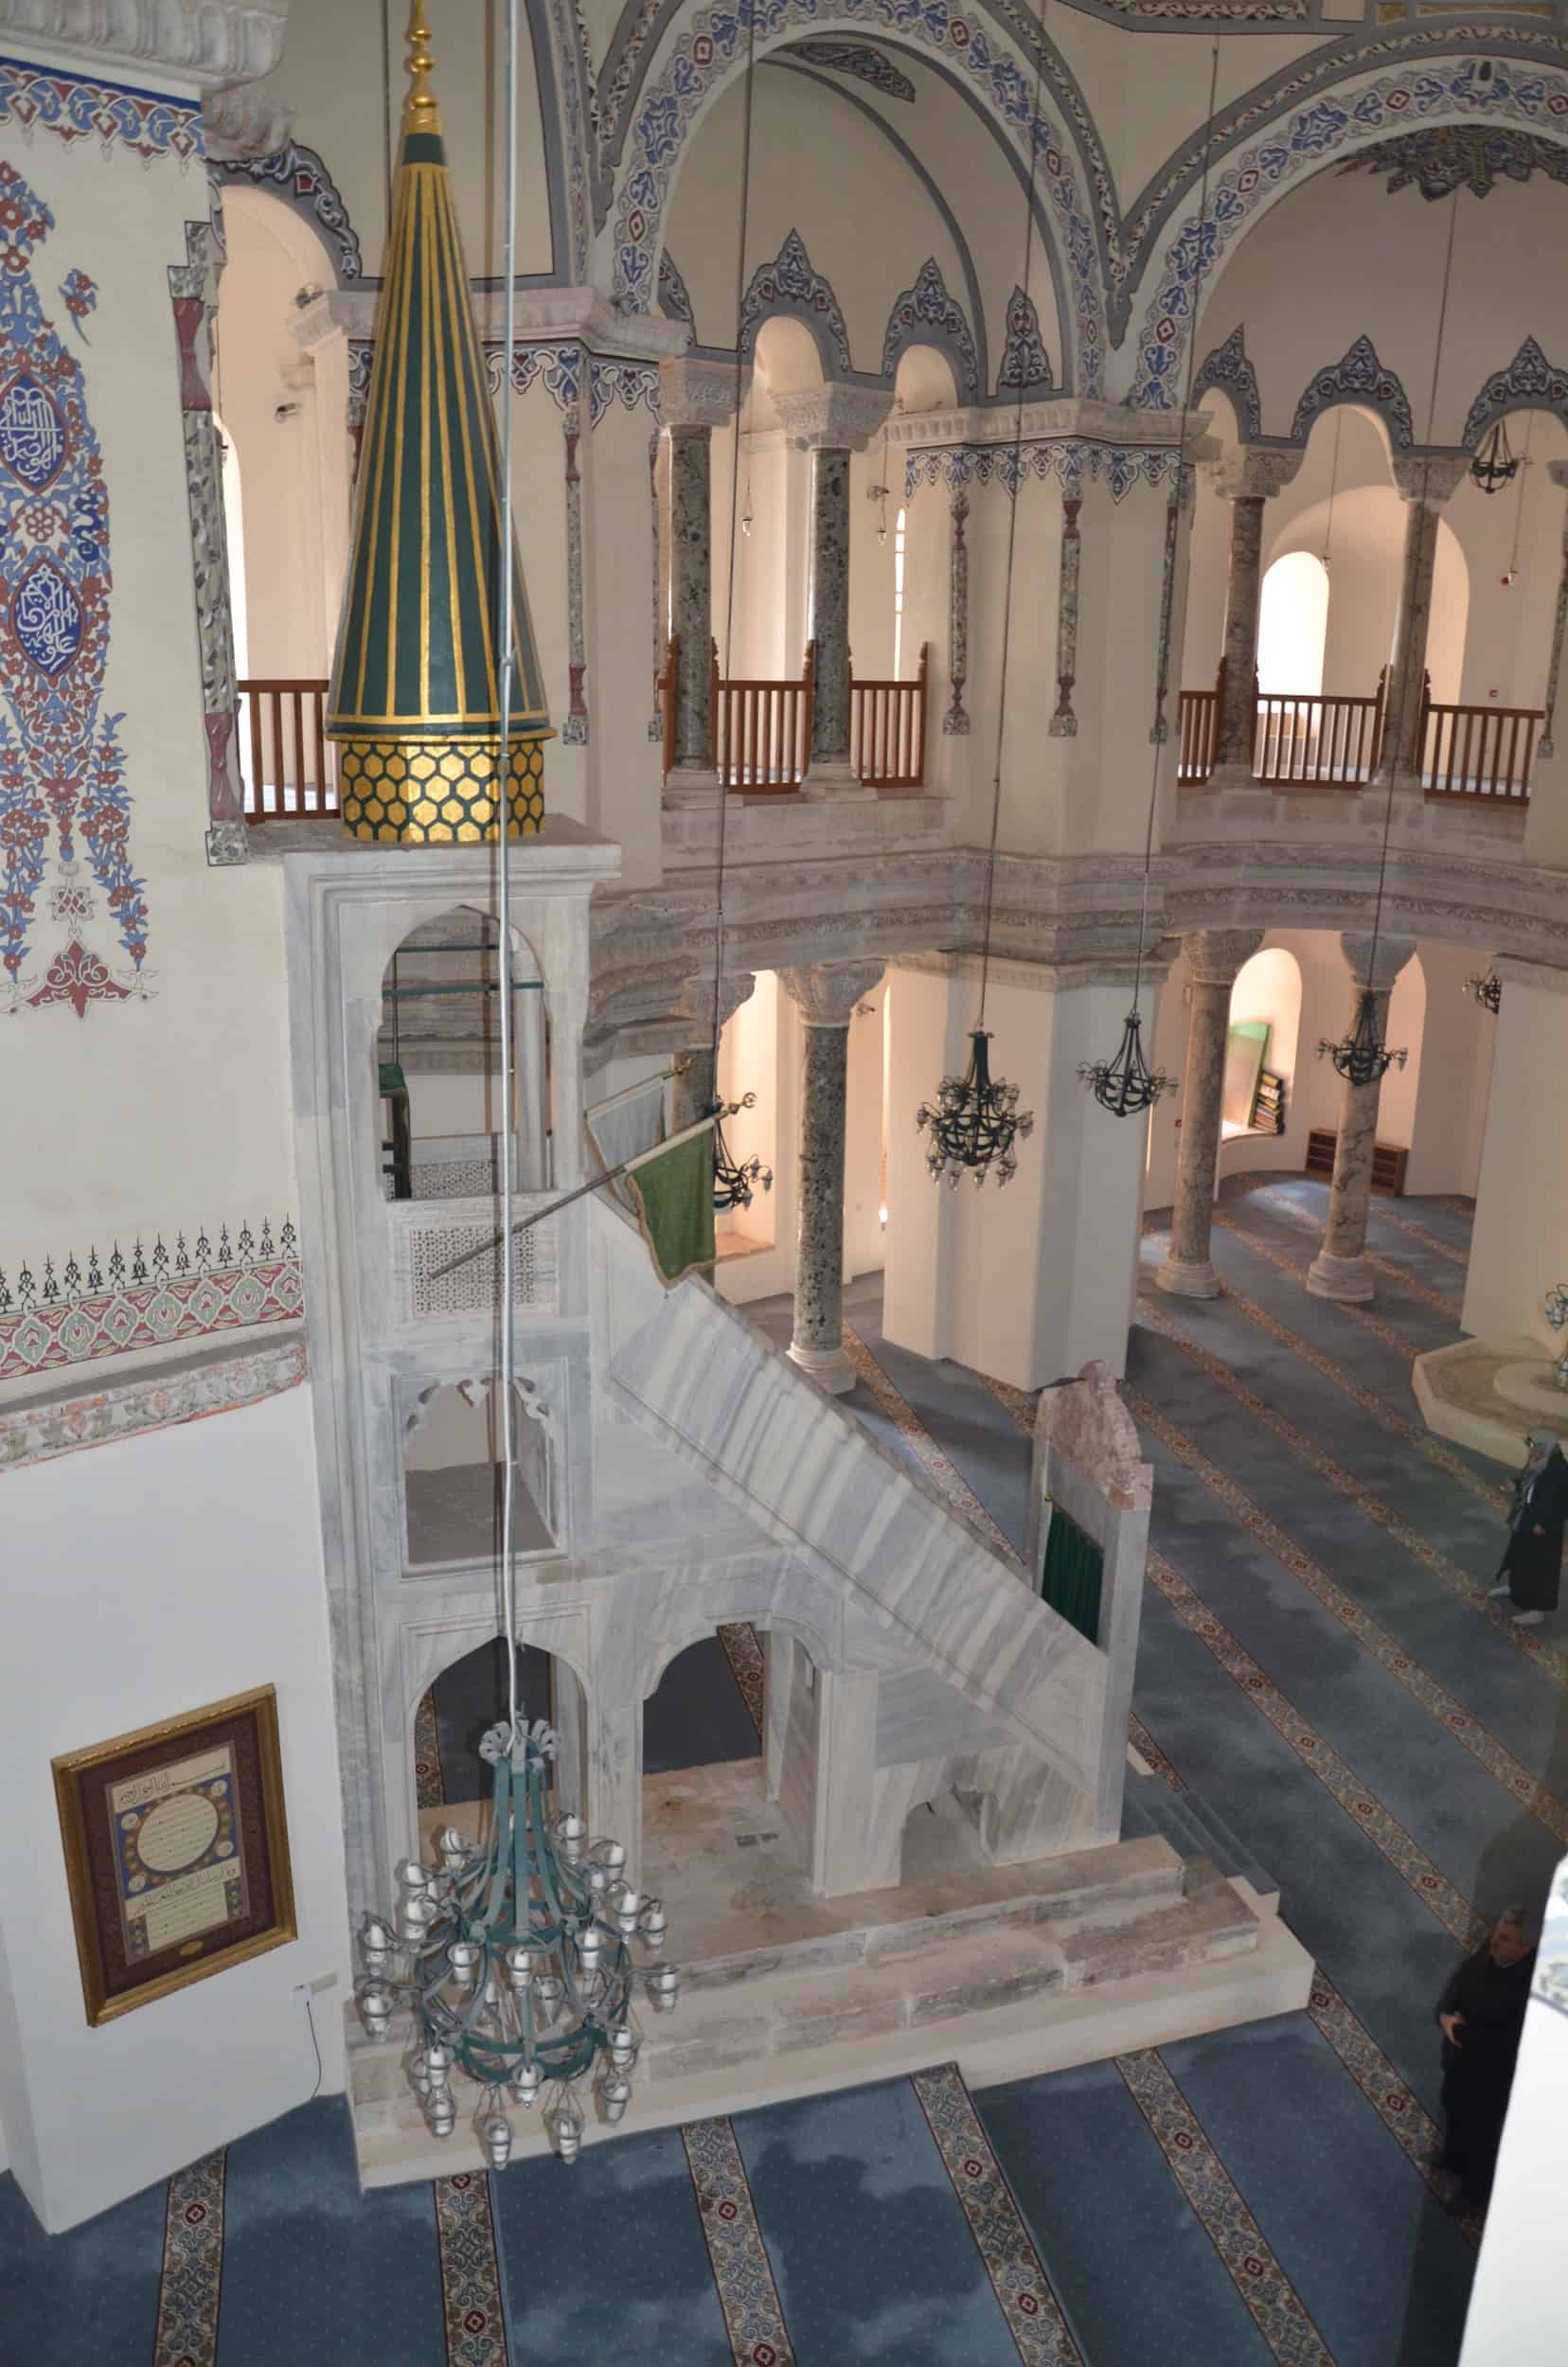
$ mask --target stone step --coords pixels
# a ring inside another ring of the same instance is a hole
[[[1237,1892],[1206,1860],[1186,1867],[1186,1890],[1079,1903],[1079,1910],[1048,1916],[945,1920],[908,1948],[888,1947],[852,1962],[801,1964],[781,1953],[767,1970],[757,1965],[749,1980],[683,1989],[681,2005],[672,2017],[643,2013],[638,2089],[735,2070],[767,2056],[805,2056],[814,2050],[947,2025],[1023,2002],[1216,1962],[1256,1949],[1259,1922]],[[356,2117],[368,2107],[382,2134],[413,2134],[424,2125],[402,2068],[407,2032],[374,2045],[349,2019],[349,2081]],[[459,2120],[472,2111],[478,2091],[456,2082]]]
[[[1179,1902],[1162,1901],[1139,1941],[1122,1926],[1119,1960],[1097,1952],[1087,1931],[992,1925],[940,1949],[860,1967],[839,1984],[803,1977],[759,1979],[744,2000],[730,1992],[685,1999],[672,2018],[644,2017],[645,2050],[628,2119],[614,2130],[589,2111],[586,2144],[853,2085],[955,2058],[973,2088],[1092,2061],[1302,2008],[1310,1993],[1312,1963],[1279,1917],[1256,1917],[1242,1895],[1209,1869],[1193,1869],[1190,1889]],[[402,2044],[367,2042],[349,2013],[349,2094],[362,2182],[372,2187],[482,2167],[472,2125],[474,2092],[463,2087],[455,2133],[445,2142],[431,2138],[402,2073]],[[508,2108],[518,2160],[547,2150],[548,2133],[539,2115]]]
[[[1125,1789],[1122,1830],[1125,1841],[1157,1834],[1167,1838],[1183,1858],[1207,1857],[1227,1878],[1242,1878],[1258,1899],[1276,1909],[1280,1887],[1203,1795],[1187,1788],[1176,1791],[1156,1775],[1130,1770]]]

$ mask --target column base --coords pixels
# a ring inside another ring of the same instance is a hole
[[[1375,1295],[1373,1280],[1364,1255],[1359,1254],[1349,1257],[1336,1256],[1324,1250],[1313,1259],[1308,1272],[1306,1286],[1310,1293],[1342,1303],[1358,1304],[1371,1302]]]
[[[1200,1298],[1211,1298],[1221,1295],[1221,1286],[1210,1260],[1185,1260],[1167,1256],[1156,1271],[1154,1277],[1157,1286],[1171,1294]]]
[[[838,1396],[848,1394],[855,1385],[857,1375],[842,1344],[831,1348],[812,1348],[792,1342],[787,1352],[789,1360],[828,1394]]]
[[[1249,789],[1259,786],[1251,760],[1232,760],[1216,764],[1204,786],[1211,791]]]
[[[710,767],[678,766],[671,769],[664,784],[663,803],[666,808],[684,810],[716,810],[722,805],[724,792],[718,772]]]
[[[819,762],[812,761],[799,785],[799,793],[804,800],[824,802],[873,801],[877,791],[863,783],[847,763]]]

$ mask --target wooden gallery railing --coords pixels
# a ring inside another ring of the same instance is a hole
[[[722,678],[715,648],[711,660],[715,729],[713,759],[725,790],[748,793],[788,792],[796,790],[810,764],[815,687],[815,643],[808,645],[800,679]],[[877,789],[914,789],[923,786],[929,659],[923,645],[917,675],[913,681],[851,681],[850,762],[864,785]],[[679,647],[677,637],[671,635],[657,686],[664,721],[664,770],[667,777],[675,760],[675,684]]]
[[[240,753],[246,818],[254,824],[274,819],[331,819],[339,814],[335,749],[324,735],[327,680],[249,680],[238,683],[241,703]]]
[[[1513,804],[1521,809],[1528,804],[1530,774],[1538,727],[1544,721],[1544,710],[1440,703],[1424,701],[1422,741],[1422,773],[1427,797],[1435,800]]]

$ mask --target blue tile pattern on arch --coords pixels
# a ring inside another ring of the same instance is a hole
[[[1307,103],[1271,123],[1260,138],[1236,154],[1212,177],[1206,207],[1196,189],[1173,224],[1167,223],[1154,285],[1138,329],[1135,374],[1129,400],[1136,408],[1176,408],[1187,342],[1194,330],[1195,295],[1212,284],[1221,258],[1266,205],[1290,182],[1421,120],[1482,119],[1533,127],[1568,142],[1568,77],[1529,62],[1470,53],[1454,58],[1415,56],[1401,70],[1369,73],[1365,80],[1317,89]],[[1363,57],[1417,45],[1421,34],[1376,44]],[[1427,41],[1452,40],[1452,31],[1422,28]]]
[[[864,25],[936,54],[950,71],[976,84],[986,114],[1004,130],[1026,170],[1035,165],[1040,189],[1057,221],[1074,319],[1079,386],[1085,395],[1097,395],[1102,387],[1106,329],[1095,236],[1069,157],[1069,142],[1057,123],[1034,104],[1036,79],[1031,65],[988,18],[971,15],[948,0],[831,0],[831,20]],[[650,311],[656,300],[656,264],[678,155],[717,83],[739,64],[747,51],[754,0],[736,0],[736,5],[698,11],[682,29],[642,93],[627,143],[628,158],[616,202],[613,300],[625,311]],[[827,14],[825,0],[755,0],[757,46],[769,49]]]

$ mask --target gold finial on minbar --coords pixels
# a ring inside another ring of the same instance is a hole
[[[403,111],[402,133],[440,133],[441,129],[438,103],[427,81],[434,64],[430,54],[431,38],[423,0],[413,0],[406,36],[407,50],[406,68],[410,85]]]

